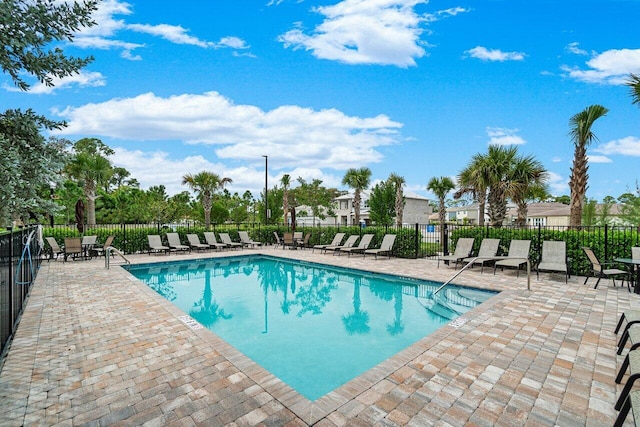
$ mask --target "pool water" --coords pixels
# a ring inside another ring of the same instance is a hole
[[[310,400],[315,400],[361,374],[419,340],[495,294],[496,292],[449,286],[439,294],[436,301],[428,297],[441,283],[408,279],[261,255],[131,266],[130,272],[194,319]]]

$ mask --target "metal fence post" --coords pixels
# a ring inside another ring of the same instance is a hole
[[[440,226],[443,227],[443,233],[441,233],[441,236],[443,236],[443,242],[441,242],[443,250],[443,255],[447,255],[449,254],[448,245],[449,238],[448,231],[448,226],[445,222],[444,224]]]
[[[608,224],[605,224],[604,229],[604,261],[609,260],[609,253],[608,234]]]
[[[420,247],[419,234],[419,225],[417,222],[415,225],[415,254],[414,258],[417,259],[419,254]]]

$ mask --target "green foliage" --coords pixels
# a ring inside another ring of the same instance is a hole
[[[41,129],[59,129],[62,125],[37,115],[31,109],[24,112],[20,110],[8,110],[0,115],[0,225],[7,226],[15,219],[21,219],[26,223],[29,217],[52,214],[59,208],[50,198],[50,186],[59,182],[58,172],[63,166],[67,158],[66,151],[69,141],[52,138],[47,141],[40,133]]]
[[[70,3],[47,0],[3,0],[0,4],[0,46],[0,65],[3,71],[9,74],[15,84],[22,90],[26,90],[30,87],[22,78],[22,74],[26,73],[37,77],[40,82],[53,87],[53,79],[71,76],[92,61],[93,57],[83,58],[66,57],[61,49],[53,46],[55,41],[72,41],[75,33],[82,28],[96,25],[90,15],[97,9],[98,1],[90,0]]]
[[[396,189],[392,182],[385,181],[375,185],[371,191],[369,199],[369,215],[371,220],[377,225],[392,225],[395,214]]]
[[[334,216],[333,208],[334,200],[336,196],[336,190],[327,188],[321,185],[323,180],[315,179],[309,182],[300,177],[297,179],[299,186],[289,192],[294,194],[295,202],[295,206],[305,205],[310,207],[313,219],[318,218],[322,220],[329,216]]]

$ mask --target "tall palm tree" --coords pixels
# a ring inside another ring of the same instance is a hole
[[[454,194],[454,198],[459,199],[465,194],[471,194],[474,199],[478,204],[478,226],[484,226],[487,192],[490,183],[488,179],[485,166],[486,164],[486,156],[478,153],[473,156],[470,162],[459,174],[457,178],[458,180],[459,190]]]
[[[354,190],[354,207],[355,223],[360,224],[360,215],[361,193],[362,190],[366,190],[369,186],[372,173],[370,169],[366,167],[363,167],[358,169],[352,168],[348,169],[343,177],[342,184],[348,186]]]
[[[445,231],[444,227],[446,219],[446,213],[445,200],[447,193],[455,188],[455,184],[451,178],[444,176],[442,177],[435,177],[431,178],[427,185],[427,189],[433,192],[439,200],[439,218],[441,237],[441,243],[443,243],[445,238]]]
[[[570,190],[570,227],[576,228],[581,226],[582,218],[582,208],[588,185],[588,161],[586,153],[586,148],[593,140],[597,139],[591,128],[595,121],[599,118],[607,114],[608,109],[598,104],[594,104],[573,116],[570,120],[570,135],[574,145],[574,157],[569,184]]]
[[[109,160],[105,157],[97,153],[79,152],[67,166],[67,171],[69,175],[76,178],[79,182],[84,191],[84,194],[87,200],[87,226],[91,227],[96,225],[96,200],[99,196],[96,194],[97,188],[101,187],[110,180],[112,172],[112,166]]]
[[[512,181],[510,197],[517,206],[517,216],[516,225],[521,226],[525,226],[528,211],[527,206],[529,201],[535,194],[539,194],[541,190],[543,190],[548,179],[548,174],[541,162],[537,160],[532,156],[519,156],[513,165],[510,175],[510,180]]]
[[[183,176],[182,185],[188,185],[192,190],[196,192],[199,198],[201,199],[204,211],[205,221],[205,228],[208,230],[210,226],[211,211],[213,203],[213,195],[227,184],[232,183],[231,179],[226,177],[222,178],[217,174],[212,172],[203,171],[194,175],[190,174]]]
[[[632,100],[632,104],[636,104],[640,105],[640,75],[630,74],[629,80],[624,83],[630,87],[631,91]]]
[[[281,178],[280,182],[281,182],[283,190],[283,200],[284,222],[286,226],[288,224],[289,202],[288,197],[289,193],[290,179],[290,174],[284,174]]]
[[[488,203],[488,215],[492,227],[501,227],[506,216],[507,210],[507,198],[515,191],[518,184],[511,179],[511,173],[518,157],[517,147],[513,146],[509,147],[494,145],[490,145],[486,157],[485,171],[487,180],[489,184]]]
[[[395,207],[396,227],[402,227],[403,220],[404,198],[403,191],[403,187],[406,181],[403,177],[395,173],[391,173],[387,181],[394,186],[396,194],[395,198],[395,202],[394,209]]]

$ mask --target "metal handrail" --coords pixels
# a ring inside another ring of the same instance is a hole
[[[464,266],[458,271],[449,279],[442,284],[433,294],[434,296],[438,294],[443,288],[450,284],[452,280],[453,280],[465,270],[471,267],[478,260],[490,260],[513,259],[518,259],[526,261],[527,267],[527,290],[531,291],[530,286],[530,274],[531,268],[529,259],[526,257],[501,256],[481,257],[478,256],[471,259],[471,261]]]
[[[130,265],[130,261],[126,258],[122,252],[116,248],[112,246],[110,246],[105,249],[105,268],[109,269],[110,265],[110,256],[112,252],[118,254],[126,263]]]

